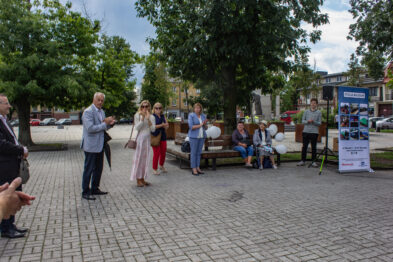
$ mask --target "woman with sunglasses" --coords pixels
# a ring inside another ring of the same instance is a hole
[[[160,175],[160,172],[158,170],[158,164],[159,162],[161,172],[164,173],[168,172],[165,170],[164,165],[165,160],[167,147],[166,136],[166,130],[169,126],[164,115],[162,113],[162,104],[158,102],[154,104],[153,109],[153,115],[155,119],[156,130],[150,134],[155,137],[161,135],[160,142],[160,144],[156,146],[152,146],[153,150],[153,174],[156,175]]]
[[[148,173],[150,157],[150,145],[151,141],[150,134],[155,131],[155,118],[150,114],[151,106],[148,100],[142,101],[138,110],[134,117],[134,127],[138,132],[137,138],[136,140],[137,144],[132,165],[131,174],[131,180],[137,180],[137,186],[140,187],[148,186],[151,184],[145,181]]]

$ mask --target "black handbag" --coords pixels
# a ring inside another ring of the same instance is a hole
[[[181,151],[186,153],[190,153],[191,152],[190,143],[189,141],[185,141],[181,146]]]
[[[249,139],[244,139],[239,142],[246,144],[247,146],[251,146],[252,144],[251,140]]]

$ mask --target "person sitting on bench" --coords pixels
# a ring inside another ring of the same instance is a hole
[[[233,150],[238,151],[241,155],[245,162],[245,166],[248,167],[252,167],[251,161],[254,151],[253,153],[253,148],[248,131],[244,129],[244,123],[242,122],[238,122],[237,127],[237,129],[233,131],[232,138],[233,146]]]
[[[258,151],[260,160],[259,169],[262,170],[263,168],[263,160],[265,156],[270,158],[271,161],[274,169],[277,169],[277,167],[274,160],[274,151],[271,145],[272,145],[272,140],[271,135],[268,129],[267,128],[267,121],[263,120],[262,120],[259,125],[259,129],[256,130],[253,136],[253,141],[254,145]]]

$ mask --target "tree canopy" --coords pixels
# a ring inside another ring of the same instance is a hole
[[[383,76],[383,69],[387,61],[393,61],[393,55],[393,2],[390,0],[350,0],[351,7],[350,12],[356,20],[356,23],[350,25],[350,31],[347,39],[353,39],[360,42],[357,50],[357,55],[363,56],[362,63],[367,66],[370,75],[376,79]]]
[[[124,99],[123,92],[131,87],[128,81],[132,71],[132,65],[137,57],[124,40],[118,37],[100,37],[100,23],[84,17],[78,12],[71,11],[71,4],[61,5],[58,0],[32,1],[8,0],[0,0],[0,92],[5,92],[17,110],[20,121],[19,140],[25,145],[32,145],[29,122],[31,106],[42,105],[49,107],[58,107],[66,109],[80,108],[91,103],[94,92],[99,91],[106,93],[108,101],[105,106],[120,105]]]
[[[271,75],[279,71],[290,72],[299,59],[306,57],[308,52],[307,41],[316,42],[320,37],[321,32],[317,30],[309,33],[301,27],[301,23],[307,23],[317,26],[327,23],[328,19],[327,14],[321,14],[319,8],[323,1],[318,0],[306,0],[302,1],[292,0],[273,1],[269,0],[195,0],[191,1],[137,0],[136,7],[139,15],[148,19],[156,29],[156,39],[150,39],[150,43],[156,50],[160,50],[164,60],[168,62],[170,74],[188,80],[195,82],[200,79],[213,81],[221,88],[226,97],[223,105],[225,122],[229,125],[228,131],[235,127],[236,117],[236,106],[239,98],[243,97],[258,88],[266,89],[269,85]]]

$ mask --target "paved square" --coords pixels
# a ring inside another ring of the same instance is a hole
[[[139,188],[129,180],[133,150],[122,149],[128,134],[128,127],[110,130],[114,139],[110,142],[113,156],[113,167],[111,172],[105,163],[101,189],[111,193],[94,201],[81,200],[81,180],[83,168],[83,152],[79,149],[80,135],[78,127],[62,130],[39,128],[33,130],[34,141],[60,141],[69,143],[69,150],[58,152],[32,152],[30,158],[32,177],[23,190],[37,197],[32,206],[24,208],[16,217],[18,226],[31,228],[26,238],[12,240],[0,239],[0,261],[393,261],[393,172],[379,172],[375,174],[341,175],[335,172],[334,167],[329,167],[320,177],[317,170],[304,167],[296,167],[294,163],[285,163],[277,170],[260,171],[241,167],[221,167],[216,171],[207,171],[205,176],[193,177],[188,169],[180,170],[172,159],[167,162],[168,173],[160,176],[150,176],[151,187]]]

